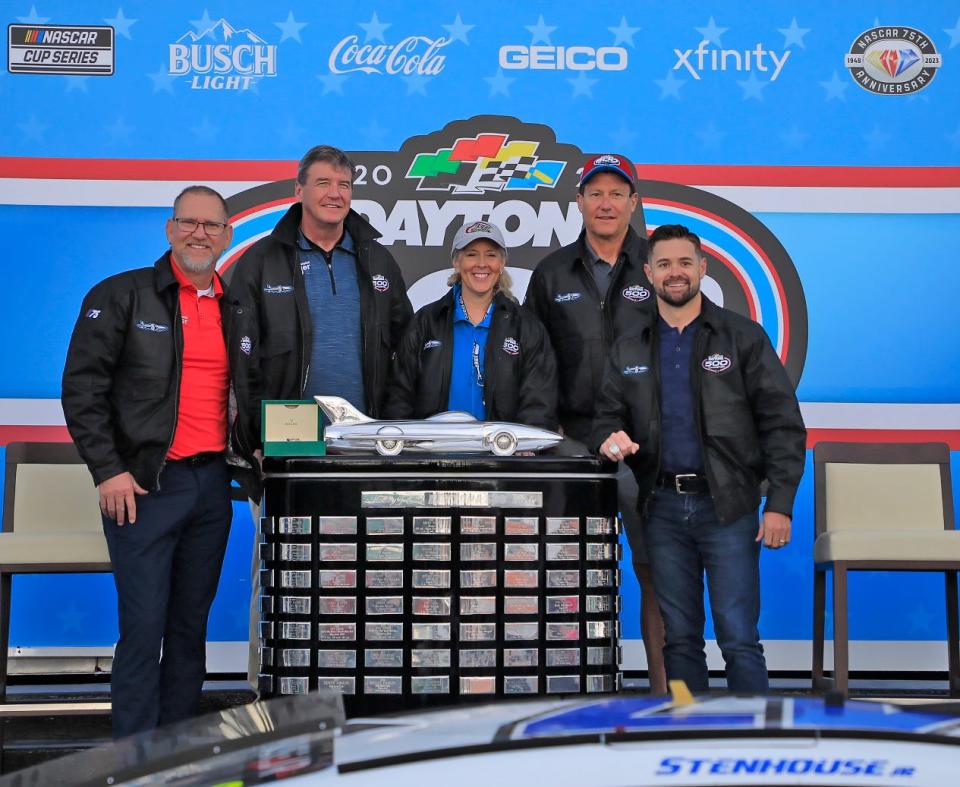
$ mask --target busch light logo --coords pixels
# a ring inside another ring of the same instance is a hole
[[[389,280],[381,274],[376,274],[372,276],[372,285],[376,291],[382,293],[387,292],[390,288]]]
[[[89,319],[97,319],[101,313],[101,309],[90,309],[86,312],[85,317]]]
[[[292,293],[294,289],[292,285],[276,285],[266,284],[263,288],[263,293],[271,295],[283,295]]]
[[[624,298],[633,302],[642,302],[647,300],[650,296],[650,291],[646,288],[638,284],[627,286],[621,293]]]
[[[160,324],[138,320],[136,326],[139,330],[156,333],[164,333],[169,331],[170,327],[167,325]]]
[[[520,350],[520,346],[516,339],[508,336],[503,343],[503,350],[508,354],[515,356],[519,354]]]
[[[358,35],[351,35],[342,39],[332,50],[328,59],[329,72],[336,74],[359,72],[372,74],[437,76],[445,67],[445,56],[439,52],[452,41],[442,36],[435,39],[427,36],[408,36],[393,45],[382,41],[378,44],[360,44]]]
[[[246,355],[250,356],[252,349],[252,341],[250,337],[245,335],[241,338],[240,343],[240,348],[242,352]]]
[[[441,340],[432,339],[426,342],[423,346],[423,351],[440,348],[442,344]]]
[[[719,374],[726,371],[731,367],[732,361],[722,354],[716,353],[705,358],[701,365],[704,370],[715,374]]]
[[[646,373],[649,369],[649,367],[645,365],[632,365],[624,367],[623,374],[626,376],[641,375]]]
[[[188,31],[169,47],[169,75],[174,76],[187,76],[191,89],[218,90],[246,90],[256,83],[257,78],[277,76],[277,47],[270,44],[249,29],[237,29],[222,18],[204,30],[200,24],[195,31]]]
[[[572,292],[570,293],[565,293],[557,294],[554,298],[554,303],[560,304],[572,302],[578,300],[582,297],[582,293],[576,292]]]

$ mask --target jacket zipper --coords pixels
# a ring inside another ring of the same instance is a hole
[[[160,466],[157,473],[155,485],[157,491],[160,491],[160,477],[166,464],[166,460],[173,443],[179,415],[179,394],[182,371],[182,352],[183,336],[179,294],[179,287],[175,293],[175,305],[173,318],[175,337],[175,355],[176,375],[173,401],[174,417],[169,441]]]

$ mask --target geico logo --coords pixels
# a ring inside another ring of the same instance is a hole
[[[506,45],[499,49],[499,64],[501,68],[509,69],[556,70],[592,70],[621,71],[627,69],[628,59],[627,50],[621,47],[601,47],[597,49],[585,46],[556,46],[538,45],[534,46]]]

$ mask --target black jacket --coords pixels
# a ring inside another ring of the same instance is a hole
[[[697,410],[692,414],[700,441],[707,479],[718,517],[723,522],[732,521],[756,509],[761,495],[761,482],[768,482],[766,510],[791,515],[796,491],[804,469],[806,433],[793,387],[762,326],[747,318],[713,304],[705,296],[691,360],[691,383]],[[656,316],[651,316],[642,332],[619,339],[612,348],[600,394],[591,447],[597,448],[611,433],[623,429],[640,447],[639,452],[626,460],[637,477],[641,512],[657,480],[660,459],[659,344]]]
[[[646,241],[630,227],[620,257],[615,265],[608,294],[599,292],[592,272],[589,268],[590,260],[585,244],[585,230],[575,242],[550,254],[539,263],[529,282],[525,303],[545,326],[556,353],[560,385],[558,411],[559,421],[567,434],[582,442],[588,441],[602,378],[604,360],[614,339],[633,331],[653,308],[654,296],[643,268],[646,257]]]
[[[312,344],[312,328],[303,275],[297,262],[296,243],[302,215],[302,204],[293,204],[269,235],[252,245],[235,264],[229,280],[227,341],[238,412],[231,435],[232,449],[252,464],[252,452],[261,446],[261,399],[302,399]],[[346,217],[345,228],[354,240],[357,257],[361,318],[363,382],[368,414],[375,418],[382,414],[391,355],[413,313],[401,273],[390,252],[377,242],[378,232],[352,209]]]
[[[151,267],[116,274],[95,286],[85,297],[70,341],[62,382],[62,404],[68,429],[96,484],[123,472],[130,472],[141,487],[154,491],[158,489],[158,478],[173,438],[177,420],[183,349],[183,339],[179,301],[179,287],[167,252]]]
[[[557,380],[555,356],[544,328],[536,318],[505,295],[498,293],[494,300],[494,308],[486,344],[484,370],[486,419],[515,422],[551,429],[556,429],[556,402]],[[405,334],[395,360],[386,410],[386,418],[424,418],[447,409],[452,368],[454,297],[452,289],[446,296],[418,310]]]

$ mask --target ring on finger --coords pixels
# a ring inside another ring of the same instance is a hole
[[[609,448],[609,452],[613,454],[617,454],[620,453],[620,448],[618,444],[614,443]]]

